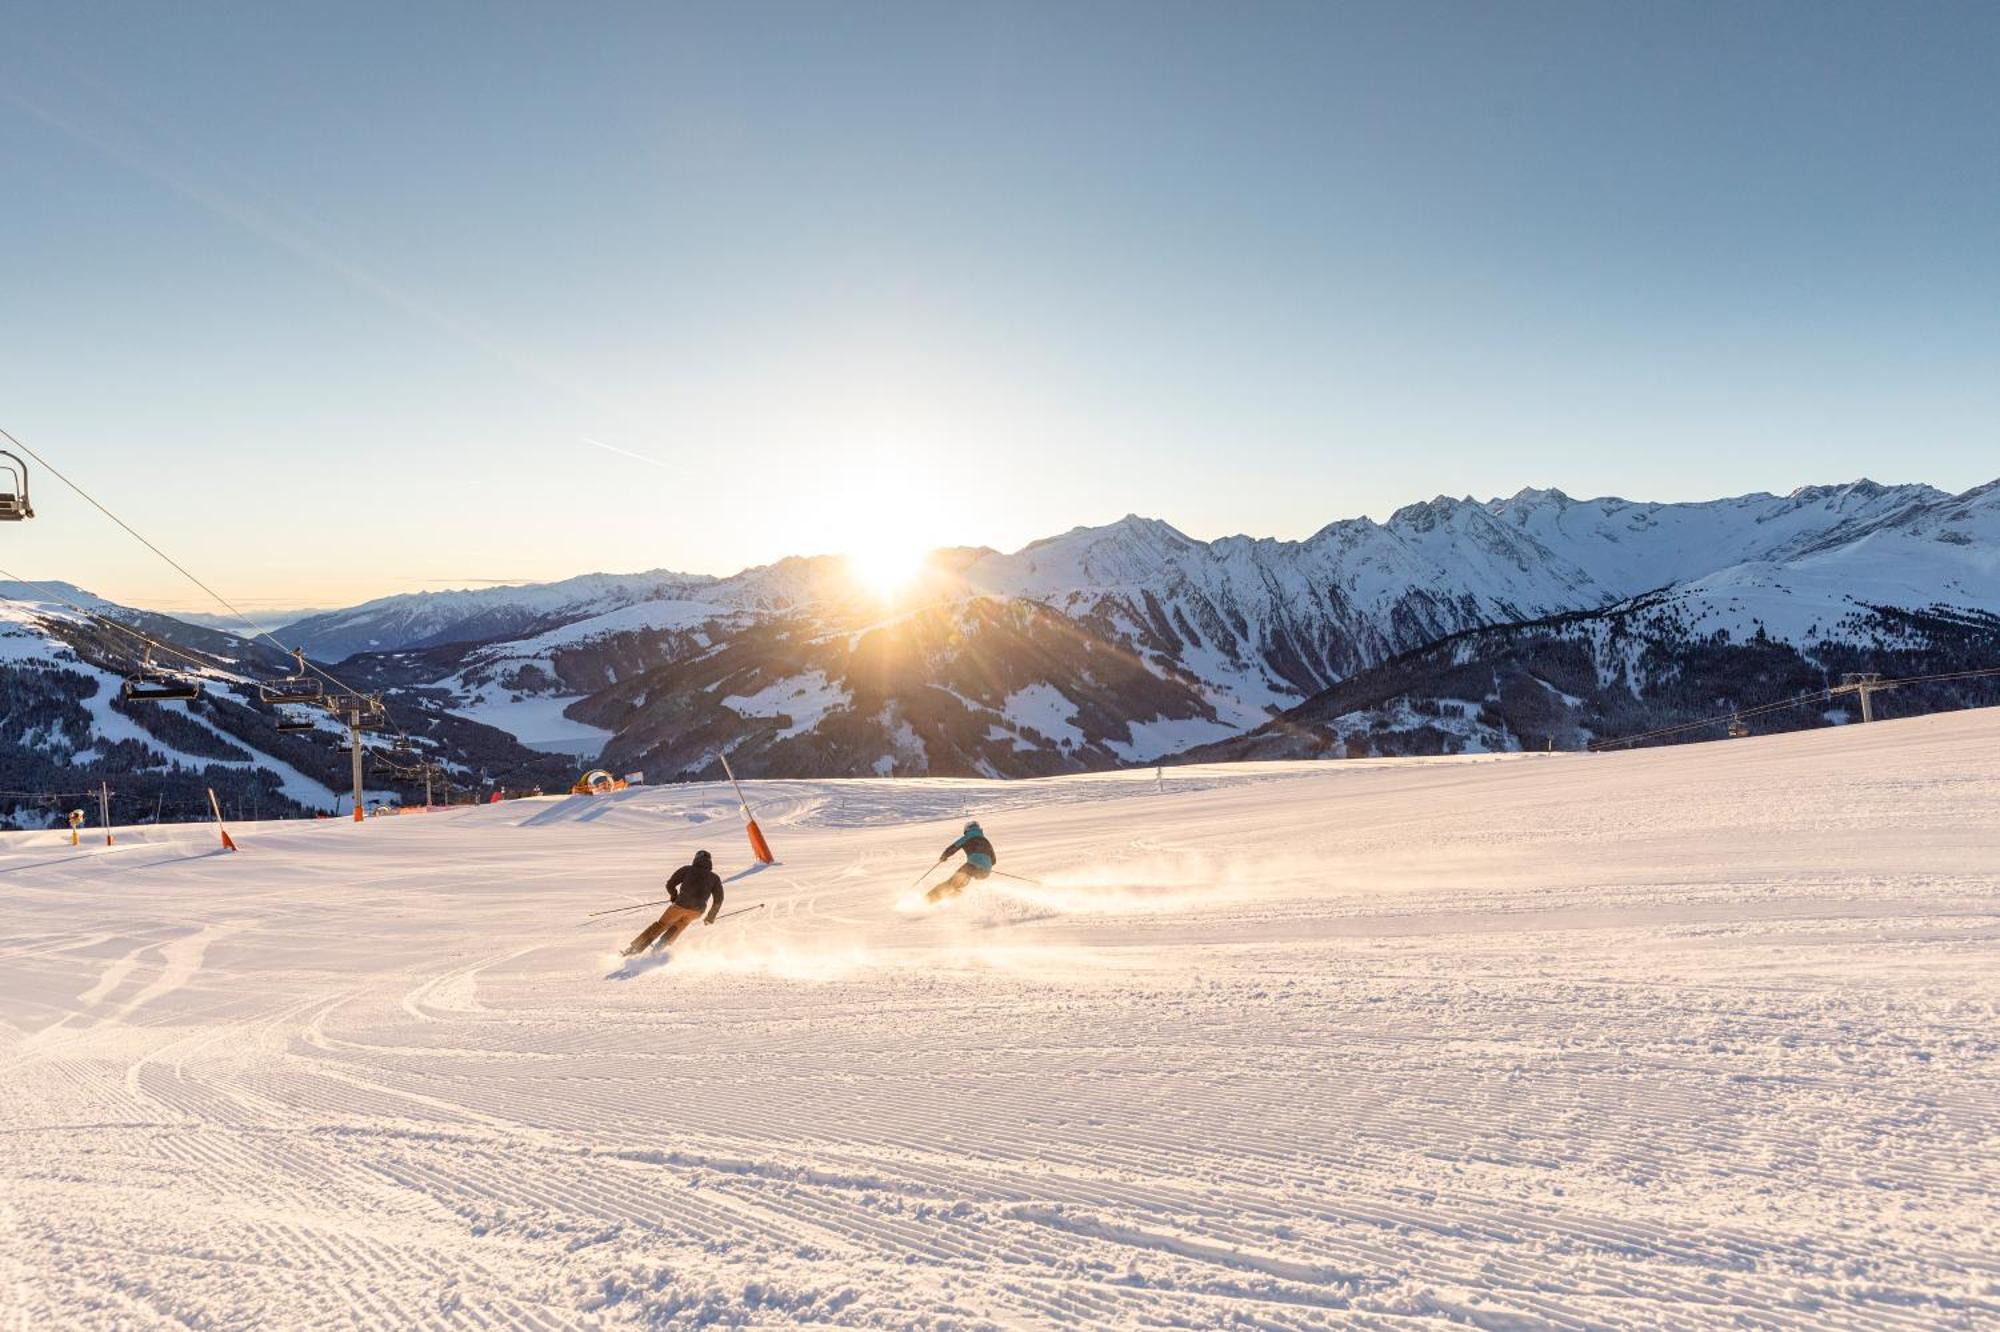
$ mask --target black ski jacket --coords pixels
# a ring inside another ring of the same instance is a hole
[[[678,906],[698,911],[709,910],[712,895],[714,908],[719,911],[725,898],[722,880],[711,870],[687,864],[675,870],[666,885],[671,900]]]

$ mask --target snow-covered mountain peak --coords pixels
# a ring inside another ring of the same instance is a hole
[[[1264,724],[1272,714],[1448,637],[1564,617],[1671,613],[1684,632],[1813,644],[1879,622],[1883,606],[1927,615],[1938,607],[1973,625],[2000,611],[2000,481],[1957,495],[1866,480],[1700,502],[1646,503],[1528,486],[1503,499],[1437,498],[1398,509],[1386,524],[1359,517],[1328,524],[1304,542],[1238,535],[1205,541],[1137,513],[1037,541],[1009,554],[968,547],[933,552],[920,579],[893,603],[862,587],[844,555],[792,556],[721,579],[663,571],[393,597],[297,623],[283,632],[326,660],[364,652],[340,669],[535,744],[583,739],[634,768],[692,773],[717,747],[799,772],[917,770],[1016,775],[1143,759]],[[39,632],[9,638],[15,656],[39,652]],[[216,641],[203,649],[241,656],[242,645]]]
[[[1701,502],[1637,502],[1611,496],[1580,500],[1554,487],[1525,486],[1504,499],[1439,496],[1398,509],[1386,523],[1360,517],[1331,522],[1303,542],[1237,535],[1206,542],[1139,513],[1038,540],[1008,554],[970,547],[935,553],[903,609],[943,605],[971,596],[1038,603],[1171,678],[1196,680],[1221,717],[1254,720],[1376,663],[1466,629],[1599,608],[1743,567],[1726,595],[1772,584],[1767,569],[1844,551],[1819,574],[1832,586],[1891,563],[1907,571],[1884,581],[1883,601],[1906,601],[1909,587],[1936,585],[1926,599],[1982,607],[1986,599],[1965,593],[2000,561],[2000,489],[1949,497],[1927,486],[1889,486],[1866,479],[1775,495],[1759,493]],[[588,692],[693,646],[705,651],[763,633],[846,633],[887,621],[881,601],[857,588],[843,556],[790,557],[719,580],[660,573],[377,602],[339,627],[359,649],[485,642],[466,663],[502,671],[536,665],[545,684]],[[453,598],[473,600],[464,618],[432,619]]]
[[[1494,512],[1544,505],[1566,506],[1576,503],[1568,494],[1557,488],[1523,487],[1510,497],[1489,501],[1486,507]]]
[[[1851,495],[1863,499],[1874,499],[1885,493],[1889,488],[1865,476],[1854,481],[1845,483],[1807,485],[1796,488],[1787,494],[1788,499],[1803,502],[1814,502],[1840,499]]]
[[[1129,513],[1115,522],[1100,526],[1079,526],[1062,535],[1031,544],[1037,546],[1064,544],[1081,544],[1097,547],[1107,544],[1172,549],[1187,549],[1201,544],[1164,520]]]
[[[1886,485],[1865,477],[1846,483],[1804,486],[1793,490],[1784,498],[1792,505],[1801,507],[1812,506],[1834,512],[1848,513],[1880,510],[1886,506],[1903,507],[1915,504],[1927,504],[1949,498],[1946,492],[1925,484]]]
[[[1039,597],[1059,592],[1124,587],[1154,579],[1183,560],[1203,554],[1209,547],[1161,520],[1130,514],[1114,523],[1098,527],[1080,526],[1060,535],[1039,540],[1010,555],[997,555],[979,561],[967,569],[968,580],[974,590]]]
[[[1470,510],[1484,510],[1470,495],[1454,499],[1448,495],[1439,494],[1430,500],[1416,502],[1402,507],[1393,512],[1386,526],[1415,531],[1428,531],[1462,517]]]

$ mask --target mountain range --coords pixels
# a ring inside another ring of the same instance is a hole
[[[675,573],[591,574],[555,583],[393,596],[300,618],[277,632],[357,688],[383,692],[398,723],[466,785],[495,785],[502,770],[554,782],[575,757],[668,780],[715,774],[717,752],[750,775],[1029,775],[1191,759],[1567,747],[1808,692],[1844,670],[1887,669],[1906,674],[2000,658],[2000,481],[1962,493],[1865,481],[1693,503],[1645,503],[1527,488],[1506,499],[1433,498],[1388,517],[1337,520],[1300,542],[1235,536],[1207,542],[1138,515],[1045,538],[1011,553],[962,547],[933,553],[920,579],[892,606],[859,590],[841,557],[794,557],[724,578]],[[131,654],[32,590],[19,590],[0,632],[0,682],[40,665],[113,682]],[[255,716],[261,705],[248,683],[283,659],[214,629],[146,615],[150,629],[209,655],[220,692]],[[168,767],[215,758],[128,733],[99,713],[88,727],[68,713],[71,765],[123,740],[150,747]],[[1993,701],[1977,681],[1900,698],[1907,708]],[[239,717],[229,742],[251,770],[271,753]],[[309,798],[317,777],[295,760],[279,787]],[[1767,725],[1831,724],[1845,712],[1803,709]],[[0,723],[0,764],[26,742]]]

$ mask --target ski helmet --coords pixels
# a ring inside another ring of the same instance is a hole
[[[705,849],[696,851],[694,858],[694,862],[697,866],[705,868],[709,866],[712,862],[711,854]]]
[[[977,821],[970,821],[963,827],[963,833],[968,836],[983,835],[983,831]]]

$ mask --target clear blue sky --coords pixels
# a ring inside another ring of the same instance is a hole
[[[1507,494],[1525,484],[1676,500],[1869,475],[1963,488],[2000,472],[2000,5],[1927,3],[1110,5],[0,4],[0,421],[226,590],[267,605],[327,604],[422,586],[660,566],[706,571],[881,540],[1002,545],[1139,510],[1201,535],[1291,535],[1437,493]],[[196,604],[145,552],[44,480],[39,521],[0,533],[6,568],[161,604]]]

